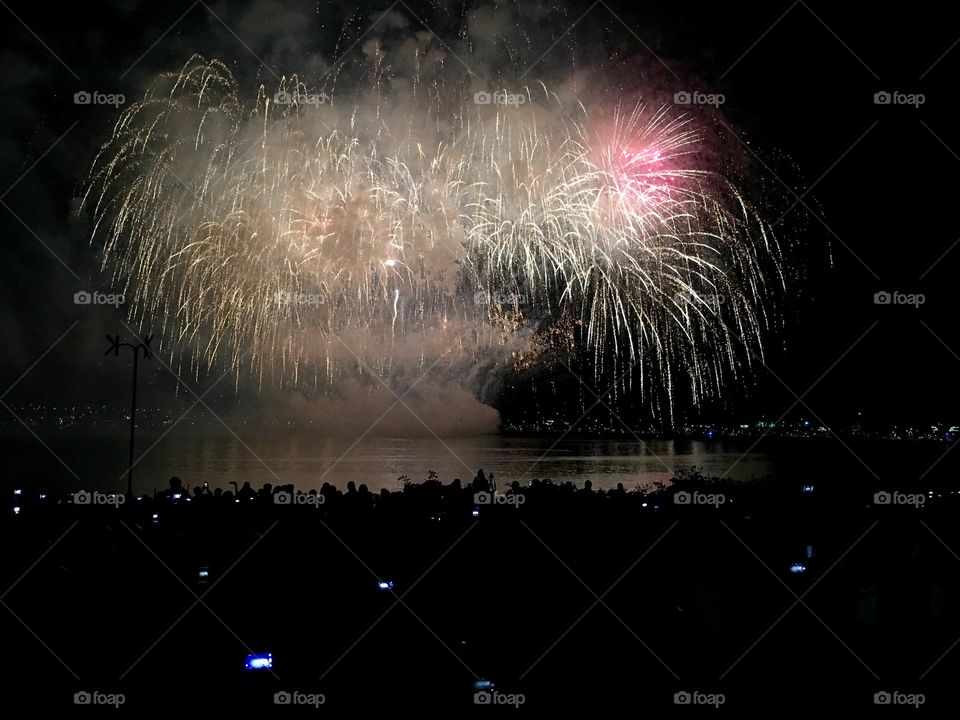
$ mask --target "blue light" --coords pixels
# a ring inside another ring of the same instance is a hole
[[[493,682],[489,680],[485,679],[477,679],[473,684],[474,691],[492,690],[494,686]]]
[[[642,508],[646,508],[648,507],[648,503],[647,502],[643,502],[641,505]]]
[[[272,655],[271,653],[258,653],[250,654],[246,657],[245,666],[245,670],[257,670],[272,669],[273,664]]]
[[[811,560],[814,556],[814,549],[813,545],[808,545],[806,548],[806,557]]]
[[[39,496],[40,501],[41,500],[45,500],[47,496],[45,493],[41,493]]]
[[[803,492],[806,493],[810,493],[814,492],[814,485],[810,484],[812,485],[804,485],[803,488]]]
[[[801,574],[806,572],[807,567],[803,564],[799,563],[795,563],[790,566],[790,572],[794,574]]]
[[[389,591],[393,589],[394,585],[393,581],[378,581],[378,589],[382,591]]]

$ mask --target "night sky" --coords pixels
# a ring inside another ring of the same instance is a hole
[[[543,4],[537,32],[512,59],[504,49],[517,38],[494,42],[491,63],[506,78],[544,52],[543,75],[574,63],[602,68],[612,85],[661,95],[689,89],[725,94],[719,140],[750,159],[749,189],[785,213],[777,228],[793,242],[792,261],[798,272],[785,301],[786,327],[767,342],[767,365],[717,415],[776,418],[802,395],[796,413],[844,425],[861,413],[868,422],[960,422],[957,400],[960,351],[955,279],[960,262],[960,233],[955,212],[960,153],[955,75],[960,64],[960,25],[941,3],[883,4],[806,2],[722,3],[688,1]],[[390,4],[326,2],[100,2],[56,6],[8,0],[0,6],[3,111],[0,115],[0,227],[4,241],[0,303],[0,370],[6,388],[78,320],[70,335],[4,398],[7,403],[127,402],[127,373],[103,354],[106,335],[123,331],[115,312],[74,305],[75,291],[103,286],[96,246],[90,246],[90,213],[76,211],[88,168],[119,113],[113,107],[74,104],[76,92],[123,93],[130,103],[157,72],[177,69],[195,52],[227,62],[245,88],[276,84],[275,76],[297,71],[309,86]],[[398,35],[429,29],[455,43],[465,15],[483,6],[399,2],[373,32]],[[145,403],[176,402],[176,380],[154,365],[144,378]],[[922,307],[876,305],[878,291],[924,294]],[[924,94],[921,107],[874,104],[879,91]],[[228,407],[238,401],[231,383],[212,394],[212,404]]]

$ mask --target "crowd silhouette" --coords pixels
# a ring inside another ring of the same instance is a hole
[[[402,477],[397,490],[373,492],[363,483],[303,490],[287,484],[208,486],[171,478],[163,490],[139,496],[48,494],[22,489],[0,527],[7,549],[0,561],[8,585],[23,576],[3,600],[17,616],[7,633],[6,676],[14,685],[41,677],[73,682],[49,650],[92,686],[123,689],[143,704],[234,703],[249,709],[283,689],[324,692],[331,705],[372,708],[472,704],[472,684],[489,677],[505,692],[523,692],[527,707],[619,707],[642,692],[644,708],[673,707],[675,693],[694,688],[726,693],[725,713],[803,693],[793,703],[813,707],[829,698],[870,710],[874,693],[886,687],[926,688],[932,705],[960,665],[960,655],[947,652],[960,633],[960,562],[948,548],[960,548],[960,497],[947,486],[915,489],[924,502],[910,506],[876,502],[876,488],[839,481],[810,484],[724,481],[687,469],[670,482],[643,489],[501,478],[479,469],[473,478],[444,481],[431,472],[419,483]],[[245,674],[242,659],[251,652],[272,652],[273,672]],[[167,686],[163,678],[173,673],[193,680]]]

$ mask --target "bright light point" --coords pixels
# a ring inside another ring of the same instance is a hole
[[[390,258],[392,259],[387,259],[384,264],[388,267],[393,267],[397,264],[397,260]]]
[[[13,511],[15,515],[19,515],[21,510],[22,509],[18,506],[14,506],[13,509]]]
[[[264,654],[251,654],[247,656],[245,663],[245,668],[248,670],[253,670],[272,669],[272,653],[266,653]]]
[[[388,591],[393,589],[394,585],[393,581],[378,581],[378,589],[382,591]]]
[[[807,568],[804,564],[799,563],[795,563],[790,566],[790,572],[794,574],[801,574],[805,572]]]

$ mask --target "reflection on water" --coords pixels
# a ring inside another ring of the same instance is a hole
[[[743,478],[765,475],[769,468],[762,454],[752,453],[743,458],[743,449],[713,442],[660,440],[646,441],[565,440],[558,442],[552,438],[504,438],[490,436],[471,439],[366,439],[355,445],[329,440],[310,442],[296,438],[251,444],[250,451],[231,438],[184,443],[167,457],[157,454],[143,463],[140,473],[163,478],[175,473],[194,482],[206,480],[213,485],[223,485],[230,480],[261,483],[272,472],[282,481],[309,488],[329,482],[343,488],[347,482],[366,483],[371,490],[400,488],[404,474],[414,481],[425,479],[431,470],[445,483],[456,477],[468,482],[480,467],[493,474],[501,485],[518,479],[523,484],[533,478],[549,478],[556,482],[571,480],[580,485],[590,479],[596,488],[615,487],[619,481],[629,488],[669,480],[676,469],[696,465],[717,476],[731,470],[730,477]]]

